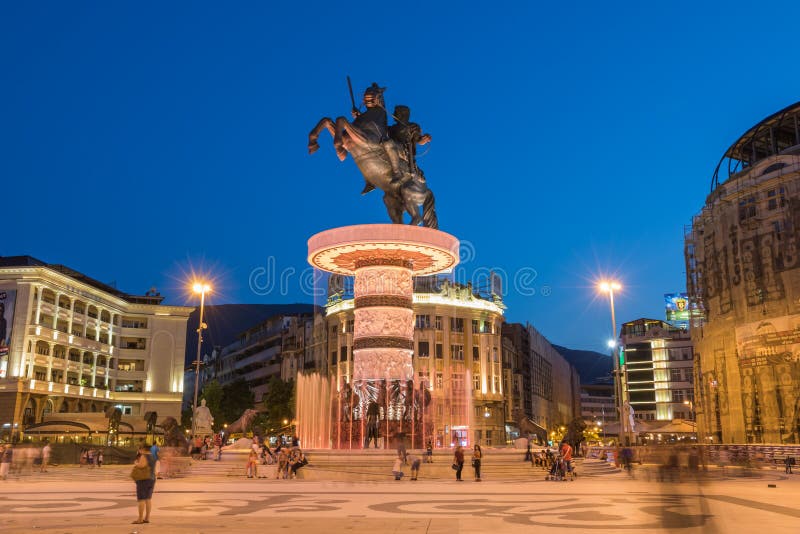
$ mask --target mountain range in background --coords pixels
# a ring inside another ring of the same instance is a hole
[[[208,327],[203,334],[203,354],[210,354],[214,347],[224,347],[237,339],[238,335],[271,317],[284,314],[289,315],[305,313],[311,314],[315,308],[312,304],[229,304],[205,306],[203,319]],[[199,306],[190,314],[187,325],[185,363],[187,367],[195,360],[197,352],[199,313]]]
[[[590,384],[610,381],[613,368],[613,361],[610,355],[603,354],[595,351],[571,349],[557,345],[552,346],[571,364],[576,368],[580,377],[581,384]]]

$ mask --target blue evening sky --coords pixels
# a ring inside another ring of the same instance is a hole
[[[0,173],[4,227],[1,255],[29,254],[51,263],[63,263],[128,292],[143,293],[154,285],[173,303],[191,304],[181,286],[191,270],[212,272],[218,280],[211,303],[268,303],[312,301],[302,290],[307,237],[330,227],[387,220],[379,194],[359,195],[363,182],[351,158],[340,164],[326,132],[316,155],[306,154],[307,134],[321,117],[349,114],[346,74],[352,77],[357,96],[373,81],[387,87],[386,105],[406,104],[433,141],[418,158],[436,195],[441,228],[467,241],[465,262],[456,275],[466,281],[477,268],[504,272],[508,320],[531,323],[556,344],[603,351],[611,330],[607,300],[597,297],[592,284],[603,274],[615,274],[626,288],[617,298],[617,321],[663,316],[663,293],[684,290],[683,230],[704,203],[713,170],[725,149],[758,120],[800,99],[796,21],[800,12],[799,2],[278,2],[4,2],[0,4]]]

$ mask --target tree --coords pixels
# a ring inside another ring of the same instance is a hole
[[[222,388],[222,404],[220,414],[220,426],[224,423],[232,423],[241,417],[245,410],[254,408],[254,395],[246,381],[242,379],[238,379]]]
[[[268,383],[268,387],[263,399],[263,403],[265,411],[265,426],[269,429],[277,429],[287,425],[282,422],[285,420],[292,421],[294,418],[294,381],[285,382],[276,376],[273,376]]]

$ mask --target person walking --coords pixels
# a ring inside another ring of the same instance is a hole
[[[459,445],[455,448],[453,462],[453,466],[456,472],[456,481],[462,481],[461,475],[462,473],[464,461],[464,453],[461,445]]]
[[[2,450],[2,452],[0,455],[0,480],[5,480],[7,479],[12,462],[13,458],[13,451],[11,443],[6,443]]]
[[[433,444],[432,439],[427,440],[426,449],[426,462],[429,463],[433,463]]]
[[[479,444],[475,444],[474,447],[472,459],[472,466],[474,470],[475,481],[481,481],[481,470],[482,452],[481,448]]]
[[[417,480],[421,462],[421,460],[416,454],[412,452],[408,457],[411,465],[411,476],[410,480],[415,481]]]
[[[101,449],[99,450],[98,450],[96,459],[97,465],[98,468],[102,467],[102,465],[104,461],[103,450]],[[158,462],[156,462],[156,465],[158,465]]]
[[[152,461],[150,453],[146,446],[141,446],[137,455],[131,475],[136,485],[136,490],[138,517],[132,524],[138,524],[149,523],[149,519],[151,511],[151,502],[155,484],[154,461]]]
[[[51,453],[52,449],[49,441],[46,441],[42,451],[41,465],[40,472],[47,472],[47,468],[50,461]]]
[[[795,462],[794,458],[790,456],[786,456],[784,460],[785,468],[785,473],[788,474],[792,474],[792,466],[793,466]]]

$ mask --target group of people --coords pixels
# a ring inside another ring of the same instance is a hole
[[[465,459],[464,451],[461,445],[459,445],[455,448],[452,467],[455,471],[456,477],[456,481],[462,481],[462,472]],[[481,474],[482,452],[480,445],[475,444],[473,448],[472,461],[472,465],[476,482],[481,481]]]
[[[215,434],[213,437],[209,436],[202,438],[198,436],[193,441],[190,446],[190,454],[194,459],[207,460],[209,455],[213,455],[214,460],[220,461],[221,459],[223,440],[221,434]]]
[[[86,448],[81,451],[79,459],[79,464],[81,467],[87,464],[89,468],[98,467],[102,467],[104,460],[103,450],[94,448]]]
[[[308,460],[299,446],[298,438],[292,438],[292,446],[288,448],[280,444],[272,451],[265,442],[257,436],[254,436],[246,466],[246,478],[259,478],[258,471],[258,465],[276,465],[276,479],[292,479],[297,478],[297,473],[299,469],[308,464]]]
[[[13,469],[16,473],[33,474],[36,465],[41,473],[46,472],[51,463],[52,448],[49,442],[46,440],[44,446],[40,447],[33,445],[29,445],[15,448],[10,442],[0,446],[0,480],[6,480]]]

